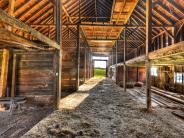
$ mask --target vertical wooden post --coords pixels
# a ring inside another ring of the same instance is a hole
[[[9,16],[10,15],[14,17],[14,10],[15,4],[15,0],[9,0],[8,9]],[[7,27],[9,31],[12,31],[12,27],[8,25],[8,27]]]
[[[87,44],[85,44],[84,55],[84,83],[86,80],[86,52]]]
[[[116,79],[116,81],[115,79],[117,85],[117,78],[118,74],[117,76],[118,71],[117,66],[117,58],[118,60],[117,53],[117,45],[118,47],[117,42],[118,41],[117,39],[115,46],[116,46],[115,49],[116,50],[115,53],[116,60],[115,58],[116,62],[115,60],[116,64],[115,62],[115,68],[116,74],[115,72],[116,76],[115,75]]]
[[[162,33],[161,38],[161,48],[165,47],[164,46],[164,41],[163,37],[164,37]]]
[[[89,76],[91,79],[91,51],[90,51],[89,64]]]
[[[89,74],[89,80],[90,78],[90,54],[91,54],[89,50],[89,60],[88,58],[89,62],[88,60],[89,65],[88,69],[89,68],[88,76]]]
[[[126,72],[127,74],[126,67],[126,28],[124,28],[124,52],[123,50],[124,54],[124,67],[123,72],[124,70],[123,77],[123,82],[124,92],[126,92],[126,74],[127,76]]]
[[[172,36],[173,34],[172,42],[172,46],[175,42],[175,27],[172,27]]]
[[[58,52],[59,63],[58,64],[58,83],[57,98],[57,109],[59,109],[59,105],[61,96],[61,87],[62,71],[62,25],[61,21],[62,17],[62,7],[61,9],[62,5],[60,4],[62,4],[60,0],[56,0],[56,19],[55,17],[56,21],[56,40],[57,42],[60,46],[60,50]]]
[[[12,77],[12,64],[9,62],[12,62],[12,50],[10,49],[3,49],[3,53],[2,66],[1,78],[2,88],[0,92],[0,97],[3,96],[10,96],[11,85]],[[15,4],[15,0],[9,0],[8,9],[8,11],[9,15],[14,16],[14,10]],[[13,31],[12,26],[9,26],[8,24],[7,28],[9,31]]]
[[[76,80],[76,89],[78,90],[80,83],[80,25],[78,22],[77,27],[77,64],[76,68],[77,66]]]
[[[90,65],[90,75],[89,75],[91,79],[92,75],[92,67],[91,69],[92,65],[91,54],[91,50],[90,52],[90,63],[89,61]]]
[[[90,52],[88,48],[88,80],[90,77]]]
[[[147,105],[147,110],[149,113],[152,109],[151,104],[151,83],[150,68],[149,52],[149,50],[151,46],[151,42],[152,38],[151,40],[152,28],[152,0],[146,0],[146,94],[147,100],[146,98],[147,102],[146,101]]]
[[[137,83],[139,80],[139,67],[137,67]]]
[[[157,39],[157,49],[156,50],[160,49],[160,36],[158,36]]]
[[[13,63],[12,74],[12,78],[11,91],[11,97],[14,97],[15,96],[16,82],[16,72],[17,62],[17,58],[16,54],[13,54]]]
[[[88,79],[90,79],[90,47],[88,50]]]
[[[114,48],[112,48],[112,66],[114,63]]]
[[[1,87],[2,85],[0,92],[0,97],[4,97],[6,94],[7,85],[8,75],[8,71],[9,57],[9,50],[7,49],[3,49],[2,63],[1,72]]]
[[[15,0],[9,0],[8,11],[8,13],[12,16],[14,16],[14,10],[15,4]]]
[[[106,77],[108,77],[108,71],[109,63],[106,59]]]
[[[166,44],[166,48],[169,44],[169,37],[168,33],[165,33]]]

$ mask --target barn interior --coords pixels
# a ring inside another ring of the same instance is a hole
[[[184,134],[184,102],[184,0],[0,0],[0,121],[0,137],[81,137],[172,137],[182,138]],[[103,77],[95,77],[97,67],[96,62],[101,66],[103,61],[105,73]]]

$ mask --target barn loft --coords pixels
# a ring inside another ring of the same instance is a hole
[[[184,134],[184,33],[184,0],[0,0],[0,121],[0,137],[12,137],[16,138],[21,137],[116,137],[164,137],[172,137],[182,138]]]

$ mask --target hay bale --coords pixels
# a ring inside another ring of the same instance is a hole
[[[127,88],[134,88],[135,84],[134,82],[128,82],[126,85]]]
[[[144,83],[142,82],[136,82],[135,85],[137,87],[143,87]]]

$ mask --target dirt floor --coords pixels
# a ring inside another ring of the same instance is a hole
[[[0,112],[0,138],[18,138],[22,136],[23,135],[35,125],[41,120],[48,115],[53,112],[53,108],[51,107],[37,106],[29,104],[25,104],[22,108],[21,110],[14,110],[12,114],[11,114],[8,112]]]
[[[68,96],[61,100],[61,110],[55,111],[50,115],[44,119],[23,136],[22,138],[52,138],[58,137],[62,138],[83,137],[92,137],[115,138],[180,138],[184,138],[184,121],[171,114],[171,109],[161,107],[155,105],[152,113],[147,113],[145,110],[145,104],[140,100],[134,97],[136,95],[132,95],[132,91],[130,88],[127,92],[123,92],[123,89],[114,84],[115,83],[108,79],[97,79],[93,78],[85,84],[81,86],[79,91],[73,94]]]

